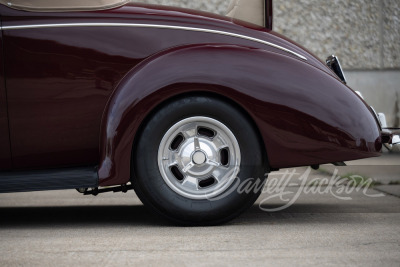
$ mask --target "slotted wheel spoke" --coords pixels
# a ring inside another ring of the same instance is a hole
[[[213,139],[212,141],[216,148],[219,150],[226,148],[230,147],[229,146],[224,139],[222,139],[220,134],[217,134]]]
[[[197,178],[191,177],[190,176],[185,178],[182,184],[182,186],[190,190],[196,190],[196,191],[198,190],[198,186],[199,182]]]
[[[163,157],[163,160],[167,162],[171,165],[177,164],[177,151],[168,151],[168,154],[167,155]]]
[[[177,166],[177,162],[175,161],[172,162],[168,164],[169,167],[176,166]]]
[[[207,164],[212,166],[219,167],[221,164],[220,163],[210,159],[209,158],[206,162]]]
[[[182,134],[186,140],[187,140],[195,136],[196,136],[197,132],[196,124],[192,123],[191,123],[187,125],[186,125],[180,129]]]
[[[224,168],[218,168],[213,171],[212,176],[219,182],[225,181],[228,178],[235,172],[234,168],[228,168],[230,169]]]

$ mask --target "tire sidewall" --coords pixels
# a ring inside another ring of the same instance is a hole
[[[258,137],[249,121],[242,113],[232,106],[222,101],[207,97],[191,97],[177,100],[164,106],[156,112],[146,124],[141,133],[136,149],[133,154],[133,164],[135,173],[134,186],[139,191],[138,195],[144,203],[153,207],[156,211],[169,218],[179,222],[215,222],[228,219],[253,204],[262,190],[255,190],[264,183],[263,155]],[[174,124],[184,119],[195,116],[210,117],[222,123],[230,129],[235,136],[240,146],[241,158],[240,171],[232,184],[221,196],[214,199],[203,199],[199,200],[186,198],[173,191],[165,182],[160,172],[157,161],[159,146],[164,135]]]

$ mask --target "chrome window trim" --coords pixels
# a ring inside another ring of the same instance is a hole
[[[202,32],[217,34],[239,38],[256,42],[261,43],[266,45],[283,51],[293,55],[303,60],[307,60],[307,58],[293,51],[278,45],[272,43],[267,41],[244,35],[224,31],[201,28],[168,25],[154,24],[147,24],[125,23],[62,23],[60,24],[38,24],[26,25],[4,26],[1,27],[2,30],[16,30],[23,29],[46,28],[69,27],[128,27],[147,28],[151,28],[170,29],[191,31]]]

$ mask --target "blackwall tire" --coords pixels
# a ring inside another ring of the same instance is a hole
[[[236,217],[253,204],[261,192],[265,180],[266,160],[263,145],[248,118],[232,105],[218,99],[209,97],[186,97],[169,103],[160,108],[146,123],[136,141],[132,155],[132,164],[134,175],[132,183],[138,196],[144,204],[163,216],[179,224],[186,225],[213,225],[223,223]]]

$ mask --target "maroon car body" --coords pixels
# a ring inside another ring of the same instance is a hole
[[[369,106],[322,62],[304,48],[269,29],[207,13],[168,7],[137,4],[127,4],[110,10],[75,12],[30,12],[13,9],[0,5],[1,22],[0,109],[0,169],[7,175],[24,172],[88,166],[96,166],[96,184],[83,185],[89,187],[127,184],[131,178],[132,147],[148,116],[162,104],[184,95],[212,95],[235,105],[247,115],[262,139],[271,169],[346,161],[380,155],[382,143],[380,126]],[[33,190],[28,186],[20,185],[11,191]],[[59,185],[59,188],[78,187],[74,183]]]

